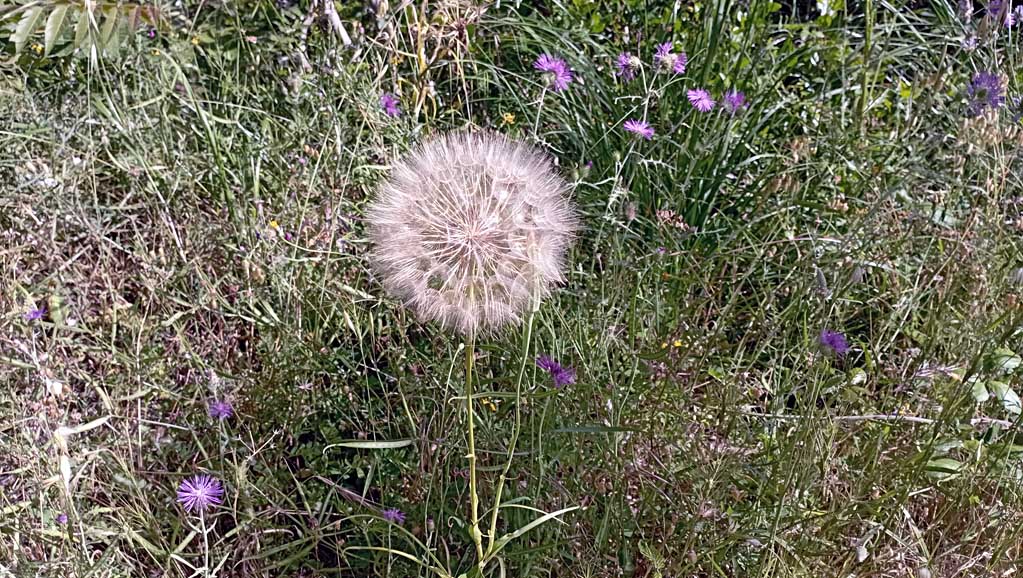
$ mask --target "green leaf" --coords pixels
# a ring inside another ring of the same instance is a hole
[[[989,358],[989,360],[994,370],[1003,373],[1010,373],[1014,371],[1023,364],[1023,360],[1013,351],[1007,348],[1002,347],[994,351]]]
[[[78,19],[75,32],[74,43],[75,48],[80,48],[83,44],[89,34],[90,26],[90,13],[87,11],[81,11],[78,15]]]
[[[9,38],[14,44],[16,53],[21,53],[28,39],[35,30],[40,19],[43,13],[43,7],[39,6],[35,6],[24,13],[16,28],[14,34]]]
[[[999,381],[990,381],[989,386],[995,397],[1002,402],[1003,406],[1006,411],[1015,415],[1019,415],[1023,406],[1021,406],[1021,399],[1007,383]]]
[[[105,13],[105,19],[100,34],[100,44],[106,48],[114,32],[118,17],[118,10],[115,8],[111,8],[104,11]]]
[[[513,540],[523,535],[532,529],[539,526],[548,521],[573,510],[579,509],[579,505],[548,513],[533,521],[512,533],[504,535],[494,543],[492,547],[487,553],[486,558],[491,558],[499,552],[509,543]]]
[[[69,5],[66,4],[62,5],[58,5],[51,13],[47,21],[44,32],[44,55],[48,56],[51,52],[57,39],[63,29],[65,23]]]
[[[965,465],[960,462],[950,458],[938,458],[928,462],[926,468],[927,474],[933,478],[940,480],[947,479],[960,472]]]
[[[640,432],[643,431],[635,428],[608,426],[590,425],[592,426],[578,426],[554,429],[550,431],[551,434],[560,433],[607,433],[630,432]]]
[[[331,447],[342,447],[360,449],[393,449],[406,447],[412,445],[413,440],[409,439],[401,440],[382,440],[378,441],[362,440],[350,440],[328,445],[324,448],[324,452]]]
[[[972,379],[972,390],[971,392],[975,400],[979,403],[985,402],[991,397],[987,389],[984,381],[977,379]]]

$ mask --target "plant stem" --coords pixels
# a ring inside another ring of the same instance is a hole
[[[546,84],[542,90],[542,91],[534,123],[533,132],[533,138],[539,141],[538,134],[538,126],[539,122],[540,114],[543,108],[543,104],[544,102],[547,89]]]
[[[530,349],[531,337],[536,310],[534,306],[528,318],[522,344],[522,359],[516,385],[515,410],[515,423],[508,450],[506,461],[497,485],[494,505],[491,514],[487,552],[488,557],[492,554],[496,539],[498,514],[501,503],[504,484],[507,480],[507,475],[511,466],[521,427],[521,393],[524,374],[530,358]]]
[[[476,548],[479,562],[483,560],[482,537],[479,525],[479,499],[477,489],[476,456],[474,434],[473,387],[472,376],[474,363],[475,335],[469,336],[469,341],[466,351],[465,389],[468,445],[468,453],[470,485],[471,527],[470,532]]]
[[[210,577],[209,558],[208,534],[205,522],[205,517],[202,508],[200,508],[200,522],[203,539],[203,548],[204,560],[203,573],[205,577]]]

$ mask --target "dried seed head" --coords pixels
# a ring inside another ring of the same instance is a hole
[[[393,165],[391,176],[381,187],[367,212],[372,249],[371,262],[387,289],[424,319],[438,321],[443,327],[471,335],[480,330],[496,330],[520,319],[520,314],[547,295],[552,285],[561,281],[565,255],[579,224],[567,195],[568,187],[545,155],[533,147],[495,133],[456,133],[433,138]]]

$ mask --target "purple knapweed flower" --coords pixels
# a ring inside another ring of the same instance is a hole
[[[221,420],[225,420],[233,416],[233,406],[228,400],[214,400],[209,403],[208,410],[210,417]]]
[[[701,112],[708,112],[713,109],[716,103],[707,90],[700,88],[687,91],[687,97],[692,106]]]
[[[745,94],[742,92],[735,89],[732,89],[725,94],[723,98],[723,105],[730,113],[734,114],[747,106]]]
[[[197,511],[201,513],[212,506],[221,504],[224,492],[222,483],[215,477],[205,474],[200,474],[182,481],[177,492],[177,501],[182,504],[188,512]]]
[[[1013,27],[1019,24],[1023,23],[1023,5],[1018,5],[1011,11],[1006,14],[1005,21],[1005,26],[1009,28]]]
[[[828,329],[822,329],[819,339],[821,345],[838,355],[843,355],[849,351],[850,347],[844,335],[836,331]]]
[[[661,70],[673,72],[677,74],[683,74],[686,69],[688,59],[686,53],[676,54],[673,51],[673,42],[659,44],[655,52],[654,59],[655,63]]]
[[[672,66],[673,72],[677,74],[683,74],[686,70],[688,59],[686,53],[683,52],[677,55]]]
[[[655,133],[654,129],[646,121],[640,120],[626,120],[623,124],[623,128],[627,131],[642,137],[647,140],[651,140]]]
[[[46,314],[47,310],[45,306],[39,308],[33,309],[24,314],[23,317],[25,320],[30,321],[39,320]]]
[[[380,106],[386,115],[392,117],[396,117],[400,115],[400,110],[398,104],[398,100],[392,93],[383,93],[380,97]]]
[[[62,525],[67,524],[68,521],[68,517],[66,513],[60,513],[56,518],[57,523],[58,523]]]
[[[385,521],[399,525],[403,524],[407,516],[397,508],[389,508],[384,510],[380,513]]]
[[[572,73],[564,60],[545,53],[539,56],[533,63],[534,68],[544,73],[548,78],[550,89],[556,92],[566,89],[573,79]]]
[[[640,59],[627,52],[620,53],[616,60],[616,66],[618,70],[615,74],[627,82],[633,80],[641,65]]]
[[[1001,106],[1004,100],[1002,81],[999,76],[990,72],[982,71],[975,74],[967,88],[967,92],[970,99],[969,107],[972,114],[980,114],[986,107],[997,108]]]
[[[542,355],[537,358],[536,363],[538,367],[548,372],[552,377],[555,387],[559,388],[571,384],[575,382],[575,370],[569,367],[564,367],[549,356]]]

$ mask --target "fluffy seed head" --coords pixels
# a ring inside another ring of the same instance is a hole
[[[546,156],[533,147],[496,134],[459,132],[431,139],[394,165],[390,177],[382,186],[367,212],[372,264],[387,289],[423,318],[469,335],[481,330],[495,330],[519,320],[520,314],[548,294],[552,285],[562,281],[563,258],[579,225],[567,195],[568,187]]]

